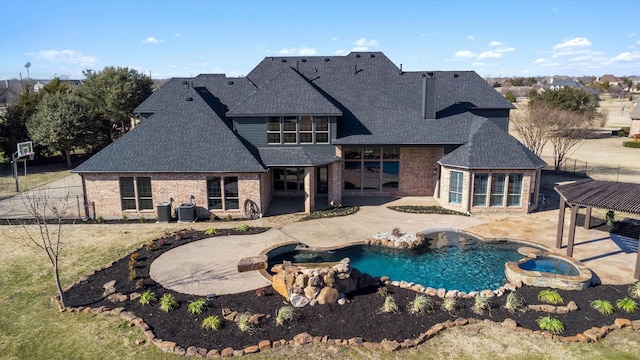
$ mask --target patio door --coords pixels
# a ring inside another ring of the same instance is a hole
[[[328,192],[328,166],[322,166],[317,168],[316,173],[316,183],[317,187],[316,192],[318,194],[327,194]]]

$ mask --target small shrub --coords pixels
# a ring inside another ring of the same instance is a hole
[[[227,221],[231,221],[233,218],[231,214],[227,214],[226,217],[226,219]]]
[[[141,294],[139,301],[141,305],[150,305],[156,302],[157,300],[155,293],[149,290],[147,290]]]
[[[284,325],[285,322],[293,320],[294,315],[294,311],[293,307],[289,306],[283,306],[278,309],[276,313],[276,318],[275,320],[277,325]]]
[[[178,304],[172,294],[164,294],[160,299],[160,310],[165,311],[163,312],[168,312],[178,307]]]
[[[447,297],[446,299],[445,297],[441,305],[441,309],[450,313],[455,313],[457,310],[459,305],[457,299],[452,297]]]
[[[140,253],[136,252],[130,255],[130,259],[135,261],[139,259],[140,257]]]
[[[146,221],[145,217],[144,216],[140,216],[138,219],[139,223],[145,223]]]
[[[98,224],[100,224],[104,223],[104,219],[103,216],[98,216],[96,220]]]
[[[122,217],[122,222],[125,222],[125,224],[128,220],[128,216],[125,214],[123,214]]]
[[[247,224],[241,224],[234,229],[237,231],[242,232],[246,232],[250,230],[251,230],[251,226],[250,226]]]
[[[630,296],[636,298],[640,298],[640,281],[637,281],[629,287],[629,292]]]
[[[402,235],[402,233],[398,227],[394,227],[396,228],[393,228],[392,232],[392,236],[397,237],[395,238],[400,238]]]
[[[591,307],[596,310],[602,314],[606,316],[613,314],[614,310],[613,305],[609,301],[598,299],[591,301]]]
[[[155,241],[155,245],[160,248],[161,247],[165,245],[165,239],[161,238]]]
[[[151,251],[153,248],[154,244],[154,240],[152,239],[148,240],[145,244],[145,248],[147,251]]]
[[[222,328],[223,324],[223,320],[218,316],[214,316],[210,316],[204,319],[201,326],[204,329],[216,331]]]
[[[638,310],[638,305],[635,300],[632,299],[628,297],[624,297],[624,298],[618,300],[616,304],[618,308],[623,310],[628,313],[634,312]]]
[[[264,286],[266,287],[262,287],[255,290],[255,293],[257,297],[261,297],[266,295],[268,291],[269,286]]]
[[[526,308],[524,299],[518,294],[514,292],[511,292],[507,295],[504,307],[506,309],[510,312],[513,313],[517,311],[526,311],[527,308]]]
[[[135,268],[131,268],[129,272],[128,278],[132,281],[136,279],[137,278],[137,274]]]
[[[564,324],[558,319],[548,315],[543,317],[539,317],[536,321],[538,324],[541,330],[549,331],[555,334],[558,334],[564,331]]]
[[[538,300],[545,302],[549,304],[556,304],[563,303],[563,299],[561,295],[556,291],[554,290],[546,289],[540,291],[537,296]]]
[[[136,282],[136,289],[141,289],[144,285],[144,279],[138,279]]]
[[[217,228],[213,227],[211,227],[209,228],[205,231],[206,236],[207,235],[215,235],[217,232]]]
[[[472,311],[478,315],[482,315],[483,314],[485,310],[489,312],[490,315],[491,304],[490,300],[488,298],[478,294],[475,297],[474,305],[472,307]]]
[[[245,312],[241,314],[240,314],[236,321],[238,327],[240,331],[245,332],[252,333],[256,329],[255,325],[251,322],[251,315],[249,312]]]
[[[212,221],[218,220],[219,218],[216,214],[212,213],[210,213],[209,220]]]
[[[378,311],[378,313],[399,313],[399,309],[392,295],[387,295],[385,298],[383,305]]]
[[[388,294],[388,291],[386,287],[382,286],[380,288],[379,286],[376,292],[378,295],[384,298],[386,298]]]
[[[632,148],[640,148],[640,141],[635,140],[633,141],[627,141],[623,142],[623,147]]]
[[[428,312],[432,311],[433,305],[431,298],[421,294],[416,294],[414,300],[409,303],[408,308],[409,312],[413,314],[418,314],[423,315]]]
[[[131,271],[135,271],[136,264],[136,260],[132,259],[129,259],[128,263],[128,267],[130,271],[131,273]]]
[[[206,300],[202,299],[197,299],[199,300],[195,300],[188,303],[188,312],[192,314],[202,314],[203,311],[206,307]]]

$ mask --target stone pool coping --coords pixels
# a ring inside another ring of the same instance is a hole
[[[536,251],[528,254],[522,259],[517,262],[509,262],[505,263],[505,274],[508,281],[513,282],[521,281],[524,284],[532,286],[555,288],[565,290],[582,290],[590,286],[593,275],[590,269],[580,262],[570,257],[560,254],[546,251]],[[538,271],[525,270],[520,267],[520,264],[540,257],[557,258],[569,263],[577,269],[579,274],[574,276],[564,275]]]

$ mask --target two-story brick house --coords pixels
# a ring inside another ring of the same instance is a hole
[[[356,52],[345,56],[315,57],[267,57],[245,77],[206,74],[191,78],[174,78],[157,90],[136,109],[141,119],[141,124],[73,170],[82,176],[87,202],[94,202],[97,216],[116,217],[128,214],[150,217],[155,215],[154,204],[172,198],[182,203],[193,197],[198,207],[198,216],[244,214],[246,204],[255,204],[261,213],[266,211],[274,197],[287,197],[304,203],[306,212],[314,210],[318,198],[324,203],[341,204],[343,196],[433,196],[445,207],[465,212],[529,212],[536,208],[541,168],[546,164],[507,133],[511,105],[473,71],[402,71],[381,52]]]

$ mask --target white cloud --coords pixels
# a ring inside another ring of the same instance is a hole
[[[35,52],[35,56],[44,59],[48,61],[55,62],[75,64],[79,64],[85,66],[90,66],[94,65],[98,61],[95,57],[88,55],[83,55],[80,51],[72,50],[43,50],[36,53]]]
[[[363,47],[376,47],[379,45],[378,44],[377,40],[373,39],[361,38],[354,42],[354,46],[362,48]]]
[[[548,62],[548,60],[541,58],[534,60],[533,63],[539,64],[543,64]]]
[[[337,41],[338,39],[338,37],[335,37],[335,36],[331,38],[331,41]]]
[[[340,56],[346,55],[350,52],[349,51],[341,49],[337,50],[336,50],[334,54]]]
[[[303,48],[285,48],[278,51],[278,54],[283,55],[296,55],[307,56],[316,55],[317,51],[313,48],[301,47]]]
[[[511,52],[515,51],[515,49],[511,47],[501,47],[495,50],[493,50],[499,53],[504,53]]]
[[[503,56],[502,53],[495,51],[485,51],[477,56],[477,59],[494,58],[500,58]]]
[[[368,47],[364,46],[357,46],[351,49],[351,51],[357,52],[361,52],[368,51],[369,49]]]
[[[586,38],[578,37],[553,46],[552,49],[564,49],[568,48],[587,47],[592,45],[592,43]]]
[[[150,43],[152,44],[161,43],[164,41],[162,40],[157,39],[154,37],[149,37],[142,42],[144,43]]]
[[[472,52],[467,50],[463,50],[461,51],[457,51],[454,56],[454,57],[459,58],[472,58],[476,56],[477,55]]]
[[[317,51],[313,48],[309,48],[303,47],[298,50],[298,55],[309,56],[318,54],[317,53]]]
[[[629,37],[634,37],[638,34],[635,32],[631,32],[629,35]]]
[[[177,33],[173,35],[176,37],[182,37],[182,34],[181,33]]]
[[[633,61],[640,60],[640,51],[635,51],[637,52],[624,52],[610,59],[611,62],[624,61]]]
[[[489,46],[495,47],[496,46],[500,46],[504,44],[504,43],[497,41],[494,40],[489,43]]]
[[[556,58],[566,56],[572,56],[588,54],[591,52],[587,49],[584,49],[580,50],[570,50],[555,52],[551,57]]]
[[[467,40],[471,40],[471,41],[475,40],[475,37],[472,35],[470,35],[466,37]]]

